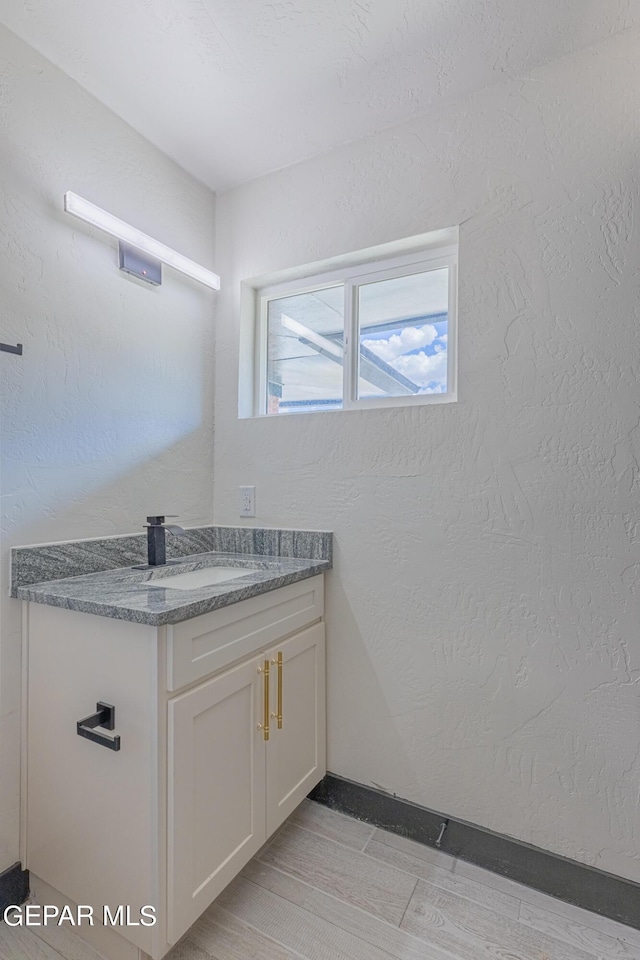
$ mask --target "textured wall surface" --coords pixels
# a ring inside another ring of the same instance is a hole
[[[639,0],[357,0],[114,0],[104,3],[70,0],[55,4],[44,0],[1,0],[0,20],[212,189],[220,190],[425,113],[434,104],[467,94],[498,79],[516,75],[640,23]]]
[[[257,484],[258,523],[334,529],[334,571],[328,576],[329,766],[330,770],[625,877],[640,881],[639,793],[640,789],[640,393],[638,192],[640,187],[640,96],[636,77],[640,33],[632,30],[517,80],[494,86],[433,115],[252,182],[217,198],[219,268],[226,281],[216,331],[216,522],[237,522],[239,484]],[[238,421],[236,414],[240,280],[452,224],[460,224],[459,401],[455,404]]]
[[[8,550],[13,545],[141,530],[146,514],[176,513],[189,525],[212,522],[212,343],[215,294],[165,271],[164,286],[153,289],[118,272],[116,244],[62,212],[62,193],[70,188],[209,267],[214,265],[214,197],[114,115],[4,28],[0,30],[0,340],[25,343],[23,358],[0,353],[0,389],[2,544],[0,679],[0,869],[18,859],[20,602],[8,598]]]

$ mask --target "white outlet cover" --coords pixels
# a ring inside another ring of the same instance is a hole
[[[247,517],[255,517],[255,485],[248,486],[240,486],[240,516]]]

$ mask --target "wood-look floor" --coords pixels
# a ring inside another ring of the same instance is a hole
[[[166,960],[640,960],[640,932],[565,903],[424,846],[367,825],[307,801],[170,952]],[[9,928],[0,923],[0,960],[99,960],[98,955],[68,930],[57,928]]]

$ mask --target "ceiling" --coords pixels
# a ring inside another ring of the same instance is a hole
[[[507,76],[517,75],[640,22],[637,0],[107,0],[2,0],[0,20],[177,162],[214,190],[223,189],[427,112],[436,102],[460,96]]]

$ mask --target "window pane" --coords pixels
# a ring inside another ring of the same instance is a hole
[[[448,272],[445,268],[364,284],[358,287],[359,354],[358,398],[393,397],[447,392]]]
[[[338,409],[342,408],[343,386],[344,311],[344,288],[342,284],[333,287],[268,301],[268,325],[267,414],[306,412],[314,410]]]

